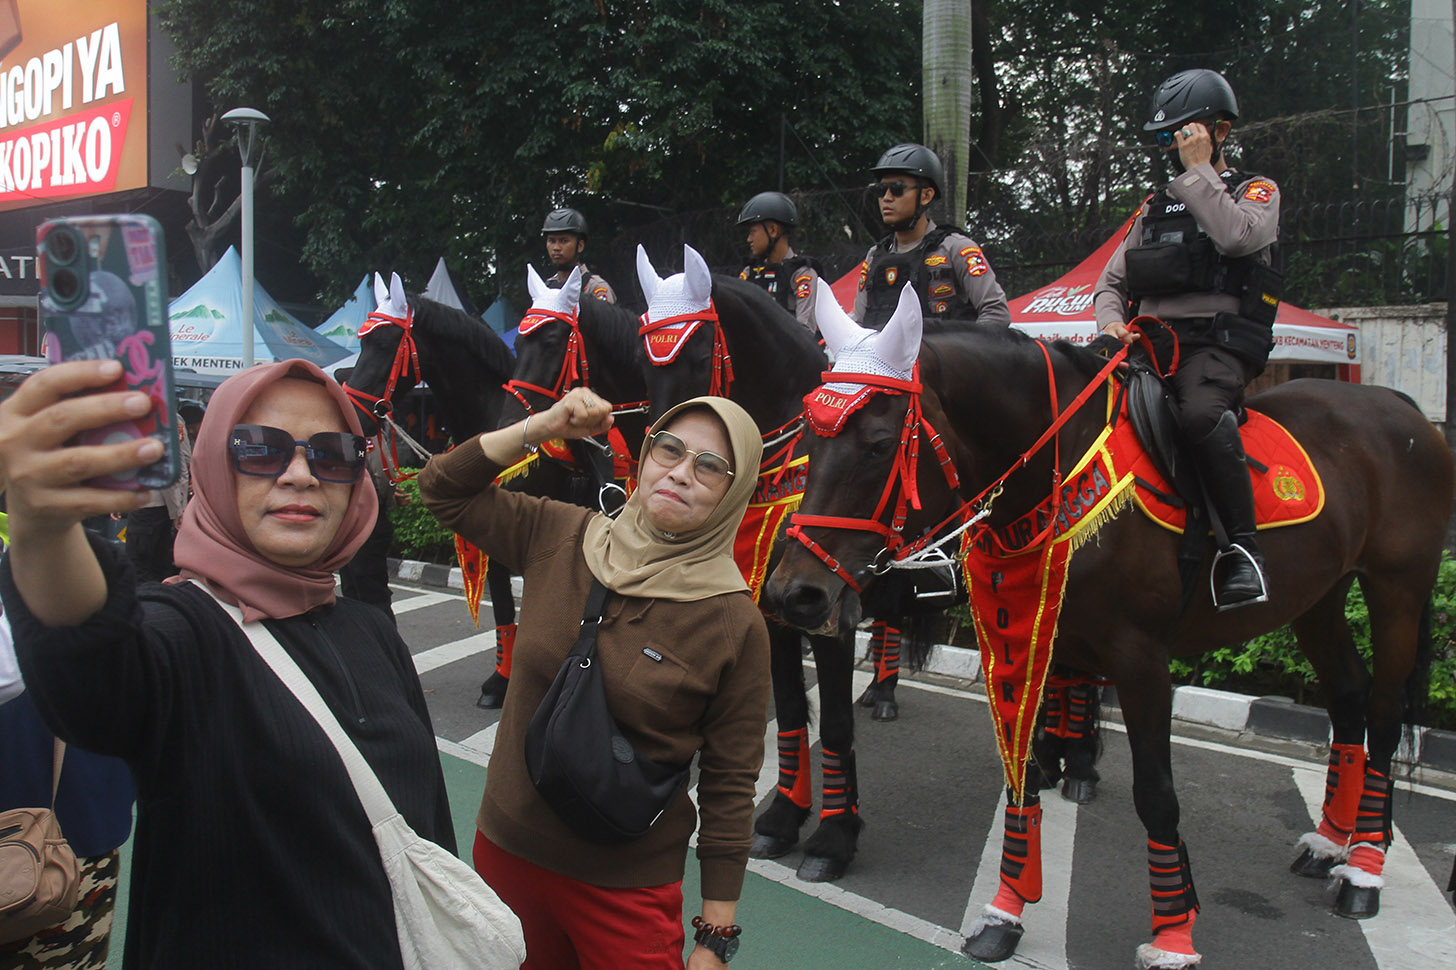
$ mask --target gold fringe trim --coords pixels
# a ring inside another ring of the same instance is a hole
[[[1111,498],[1108,504],[1089,519],[1084,521],[1070,537],[1073,552],[1097,537],[1100,529],[1113,519],[1132,503],[1134,488],[1128,487],[1120,490]]]
[[[503,485],[515,479],[528,474],[533,470],[533,465],[538,459],[537,453],[531,453],[520,461],[504,469],[494,480],[494,485]]]

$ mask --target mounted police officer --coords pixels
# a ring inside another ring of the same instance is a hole
[[[1279,222],[1279,187],[1269,178],[1230,168],[1223,150],[1238,109],[1233,90],[1220,73],[1201,69],[1175,73],[1156,90],[1145,131],[1152,131],[1178,176],[1153,193],[1100,278],[1094,299],[1099,328],[1129,344],[1135,339],[1127,325],[1134,315],[1149,315],[1167,323],[1178,340],[1180,364],[1169,381],[1179,412],[1181,431],[1191,450],[1211,506],[1224,528],[1214,566],[1215,605],[1221,610],[1262,602],[1268,598],[1257,541],[1253,495],[1238,425],[1246,383],[1262,371],[1272,344],[1272,327],[1281,290],[1280,275],[1270,266]]]
[[[548,213],[541,230],[546,246],[548,256],[555,273],[544,280],[554,290],[562,287],[575,266],[582,264],[583,295],[615,304],[617,300],[614,292],[604,279],[588,270],[580,254],[584,250],[588,234],[587,222],[581,212],[571,208],[560,208]]]
[[[887,322],[897,304],[900,288],[908,282],[918,291],[925,317],[969,320],[1008,326],[1011,320],[1005,295],[979,244],[957,227],[936,225],[926,213],[932,201],[940,195],[945,179],[941,162],[932,150],[922,145],[904,142],[887,150],[871,171],[878,180],[870,186],[890,234],[870,249],[862,265],[853,316],[861,325],[878,330]]]
[[[816,331],[814,316],[815,287],[819,277],[818,264],[810,258],[796,254],[790,243],[790,235],[798,222],[797,207],[788,196],[779,192],[762,192],[751,198],[739,215],[737,227],[747,226],[747,241],[752,262],[740,272],[740,277],[761,287],[811,331]]]

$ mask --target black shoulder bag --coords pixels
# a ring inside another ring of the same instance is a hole
[[[622,844],[641,838],[654,826],[687,778],[690,766],[663,765],[641,756],[623,735],[608,709],[602,675],[596,660],[597,627],[604,611],[607,589],[593,579],[576,642],[530,722],[525,741],[526,764],[531,781],[548,805],[577,836],[597,844]]]

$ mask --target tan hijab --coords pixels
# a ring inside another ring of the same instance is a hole
[[[592,519],[586,527],[583,552],[590,572],[610,590],[621,595],[689,602],[749,589],[732,557],[737,531],[756,486],[763,443],[756,424],[740,406],[724,398],[704,396],[689,400],[669,410],[649,429],[648,436],[666,427],[686,409],[706,408],[714,412],[727,428],[734,471],[727,491],[702,527],[670,538],[653,526],[645,514],[641,490],[634,493],[615,520],[602,515]],[[644,440],[639,460],[645,462],[650,441]]]

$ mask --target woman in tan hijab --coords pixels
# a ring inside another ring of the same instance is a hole
[[[542,441],[600,434],[611,425],[610,404],[578,387],[546,412],[481,437],[431,461],[420,477],[421,495],[442,522],[524,577],[511,687],[503,708],[477,825],[475,867],[521,919],[527,943],[526,968],[683,968],[682,880],[688,841],[696,826],[703,902],[688,970],[719,968],[737,946],[736,905],[744,879],[769,695],[769,648],[763,621],[731,556],[736,532],[755,485],[761,449],[759,431],[743,409],[722,398],[698,398],[672,409],[653,426],[642,449],[639,486],[615,520],[576,506],[510,493],[491,484],[496,475]],[[698,758],[697,804],[681,789],[646,835],[623,845],[600,845],[577,836],[537,792],[526,769],[524,749],[527,727],[575,640],[593,578],[610,591],[598,630],[597,653],[611,714],[641,757],[677,766]]]
[[[86,479],[155,461],[161,444],[151,439],[99,446],[66,445],[77,432],[146,413],[151,402],[140,392],[99,393],[121,375],[115,361],[58,364],[31,377],[0,408],[0,474],[9,484],[11,548],[0,569],[0,585],[29,694],[55,734],[86,749],[124,759],[135,782],[139,802],[124,966],[158,968],[403,968],[392,896],[370,824],[335,747],[214,598],[238,607],[249,620],[260,619],[312,683],[411,827],[422,836],[454,852],[453,825],[424,697],[406,647],[379,610],[334,595],[334,570],[348,561],[372,529],[378,501],[363,471],[365,448],[354,409],[339,386],[309,362],[289,361],[252,368],[224,382],[216,392],[192,456],[193,491],[175,547],[181,576],[167,583],[137,583],[123,555],[83,532],[82,517],[140,507],[148,494],[89,488]]]

